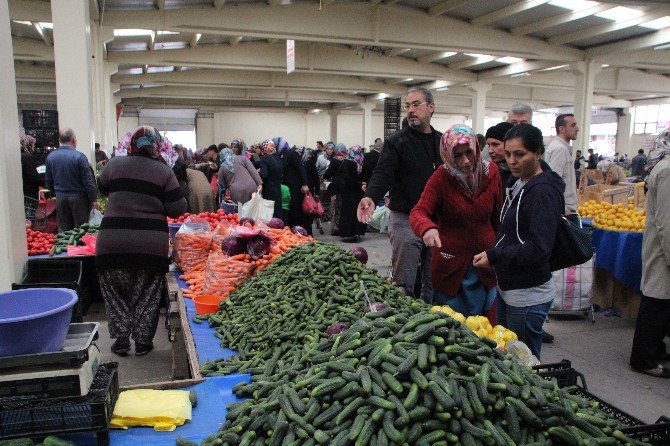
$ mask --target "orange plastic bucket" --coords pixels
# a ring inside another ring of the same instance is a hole
[[[193,298],[193,301],[195,305],[196,313],[199,315],[209,314],[217,312],[218,310],[219,303],[226,298],[219,295],[203,295]]]

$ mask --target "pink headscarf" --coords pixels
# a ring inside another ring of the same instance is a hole
[[[461,124],[456,124],[444,133],[440,142],[440,154],[443,160],[446,171],[451,175],[457,178],[464,191],[470,195],[474,194],[478,189],[482,181],[483,175],[488,173],[489,166],[489,162],[481,159],[481,151],[474,131],[468,126]],[[475,153],[475,167],[469,172],[463,172],[458,168],[454,159],[454,148],[460,145],[465,145],[471,148]]]

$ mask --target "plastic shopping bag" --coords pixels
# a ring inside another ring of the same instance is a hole
[[[590,308],[591,304],[592,293],[594,274],[594,257],[583,264],[566,268],[552,273],[554,284],[557,290],[556,297],[553,302],[551,311],[567,312],[584,310]]]
[[[210,225],[205,219],[198,217],[190,216],[184,222],[175,236],[174,252],[175,260],[180,270],[186,272],[198,264],[203,263],[206,259],[210,249],[212,241],[212,234]]]
[[[96,249],[97,235],[89,234],[85,234],[82,239],[83,246],[79,246],[69,245],[67,248],[67,256],[88,255],[95,255]]]
[[[317,218],[322,216],[324,212],[324,209],[320,202],[315,199],[311,193],[304,194],[304,197],[302,203],[302,210],[304,214],[311,215],[317,217]]]
[[[253,219],[256,221],[262,221],[267,222],[273,217],[274,209],[274,201],[263,199],[259,193],[253,193],[251,200],[243,204],[238,202],[238,218],[248,217]]]
[[[90,211],[89,218],[89,224],[91,224],[100,225],[102,221],[103,215],[98,209],[93,209]]]
[[[373,214],[369,223],[370,226],[376,229],[381,233],[387,233],[389,224],[391,211],[387,206],[381,206],[376,208]]]

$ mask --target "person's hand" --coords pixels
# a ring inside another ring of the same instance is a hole
[[[260,192],[262,191],[262,184],[257,186],[257,191]]]
[[[303,185],[301,189],[302,193],[305,194],[309,193],[309,187],[307,185]]]
[[[438,230],[434,228],[427,230],[423,236],[423,240],[424,244],[428,247],[432,247],[441,248],[441,243]]]
[[[360,222],[367,224],[371,220],[373,213],[375,209],[375,204],[372,199],[368,197],[363,197],[359,203],[357,210],[357,217]]]
[[[366,190],[367,185],[366,183],[362,183],[361,188],[361,189],[364,193]]]
[[[482,252],[474,256],[473,262],[473,266],[478,267],[487,268],[491,268],[487,254],[485,251]]]
[[[210,161],[208,164],[210,169],[215,169],[217,168],[216,163]]]

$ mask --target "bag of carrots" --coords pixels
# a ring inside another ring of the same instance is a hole
[[[219,251],[221,250],[221,245],[226,238],[230,235],[230,229],[236,225],[228,220],[222,220],[212,231],[212,244],[211,248],[214,250]]]
[[[203,292],[205,294],[213,294],[226,297],[246,279],[251,276],[255,265],[248,254],[240,254],[228,257],[224,255],[219,251],[214,251],[209,254],[206,265]]]
[[[206,219],[191,216],[184,222],[175,236],[174,253],[175,260],[178,266],[182,271],[187,272],[195,266],[206,261],[212,242],[212,235],[210,226]]]

